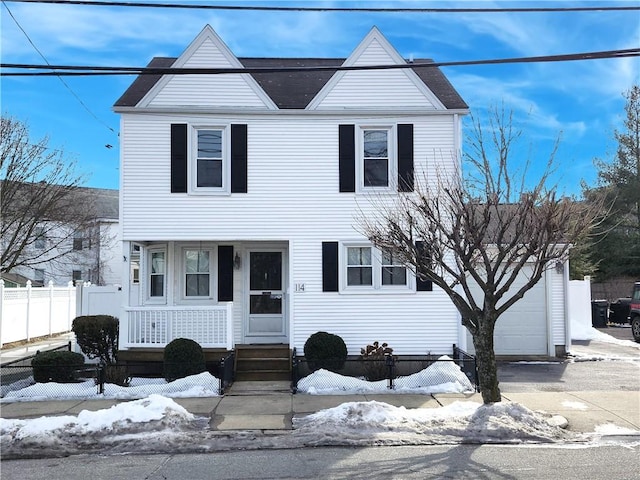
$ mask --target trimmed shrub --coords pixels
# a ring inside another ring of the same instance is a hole
[[[304,355],[312,372],[322,368],[335,372],[343,368],[347,357],[347,347],[341,336],[321,331],[315,333],[308,338],[304,346]]]
[[[77,379],[77,370],[84,366],[84,359],[83,355],[75,352],[65,351],[52,351],[39,353],[32,359],[31,364],[33,371],[34,380],[38,383],[52,382],[63,383],[74,383]]]
[[[99,358],[101,362],[109,365],[117,362],[119,326],[119,322],[117,318],[109,315],[91,315],[77,317],[73,320],[72,329],[75,334],[77,342],[83,353],[89,358]]]
[[[373,344],[368,345],[364,348],[361,348],[361,354],[360,359],[363,361],[364,373],[365,378],[369,381],[377,381],[387,379],[389,370],[386,363],[388,357],[392,357],[393,349],[386,343],[379,344],[376,340]]]
[[[170,342],[164,349],[164,367],[163,372],[164,378],[168,381],[173,381],[177,379],[201,373],[206,371],[206,367],[204,353],[200,345],[191,339],[179,338]]]

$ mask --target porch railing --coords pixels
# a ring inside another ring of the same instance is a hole
[[[172,307],[160,306],[129,307],[125,309],[127,322],[126,331],[126,347],[155,347],[162,348],[176,338],[189,338],[197,342],[204,348],[224,348],[230,351],[233,347],[233,303],[228,303],[215,306],[176,306]]]

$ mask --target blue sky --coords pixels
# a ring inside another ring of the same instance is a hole
[[[39,64],[44,62],[7,12],[8,8],[50,64],[121,66],[144,66],[154,56],[179,56],[206,24],[210,24],[238,57],[347,57],[375,24],[404,57],[431,58],[439,62],[561,54],[640,47],[640,11],[614,12],[517,13],[352,13],[228,11],[7,3],[1,7],[1,62]],[[572,62],[445,67],[444,72],[477,116],[490,105],[503,104],[512,110],[522,129],[526,150],[533,153],[533,163],[545,163],[556,139],[562,137],[557,157],[559,172],[556,178],[561,192],[579,194],[581,180],[594,185],[597,176],[593,158],[612,159],[616,146],[612,132],[622,126],[624,100],[622,93],[640,81],[640,57]],[[119,179],[118,117],[111,107],[132,81],[134,76],[100,77],[63,77],[73,94],[55,77],[1,77],[1,112],[29,123],[33,138],[50,136],[50,147],[63,149],[68,158],[78,161],[79,170],[89,175],[87,186],[118,189]],[[639,1],[543,2],[340,2],[221,2],[217,4],[308,6],[442,7],[607,6],[639,6]]]

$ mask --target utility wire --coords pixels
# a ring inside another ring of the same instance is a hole
[[[116,135],[118,135],[116,131],[106,123],[99,118],[96,115],[64,80],[61,75],[50,72],[57,77],[64,86],[71,94],[90,115],[109,130]],[[16,25],[22,32],[28,41],[34,49],[43,60],[47,64],[48,68],[52,68],[49,62],[42,52],[38,48],[13,14],[6,3],[6,0],[2,0],[3,5]]]
[[[4,0],[19,3],[31,3],[54,4],[93,6],[128,7],[155,8],[190,9],[226,10],[245,11],[275,11],[286,12],[290,11],[301,12],[370,12],[393,13],[498,13],[511,12],[524,13],[547,12],[574,12],[627,11],[640,10],[640,6],[610,6],[588,7],[523,7],[501,8],[414,8],[410,7],[398,8],[370,7],[297,7],[275,6],[245,6],[196,4],[128,2],[120,1],[71,0]]]
[[[330,66],[290,67],[249,68],[213,68],[127,67],[89,66],[20,64],[12,63],[0,63],[0,68],[22,69],[55,70],[40,72],[0,72],[0,76],[88,76],[111,75],[162,75],[166,74],[177,75],[192,75],[205,74],[209,75],[226,74],[253,74],[320,71],[349,71],[430,68],[439,67],[502,64],[555,62],[623,58],[640,56],[640,48],[630,49],[540,56],[444,62],[410,63],[387,65]]]

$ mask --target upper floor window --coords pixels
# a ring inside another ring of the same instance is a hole
[[[391,164],[389,155],[390,151],[389,144],[389,129],[364,129],[362,132],[362,185],[364,188],[377,187],[389,188],[390,184],[390,168]]]
[[[229,163],[227,129],[215,127],[194,128],[194,145],[192,159],[192,187],[194,192],[221,193],[227,193],[229,189],[229,172],[230,168]]]
[[[379,192],[385,193],[414,191],[414,124],[370,125],[340,124],[338,128],[338,145],[339,191],[360,193]]]
[[[395,129],[390,126],[361,127],[358,132],[359,137],[357,149],[356,175],[357,183],[357,190],[361,192],[370,191],[377,191],[388,192],[396,190],[397,180],[397,163],[395,152]]]
[[[74,232],[73,241],[73,250],[74,250],[78,251],[83,249],[83,237],[84,239],[82,232]]]
[[[37,249],[42,249],[46,248],[46,235],[44,227],[36,227],[35,230],[35,236],[34,247]]]

